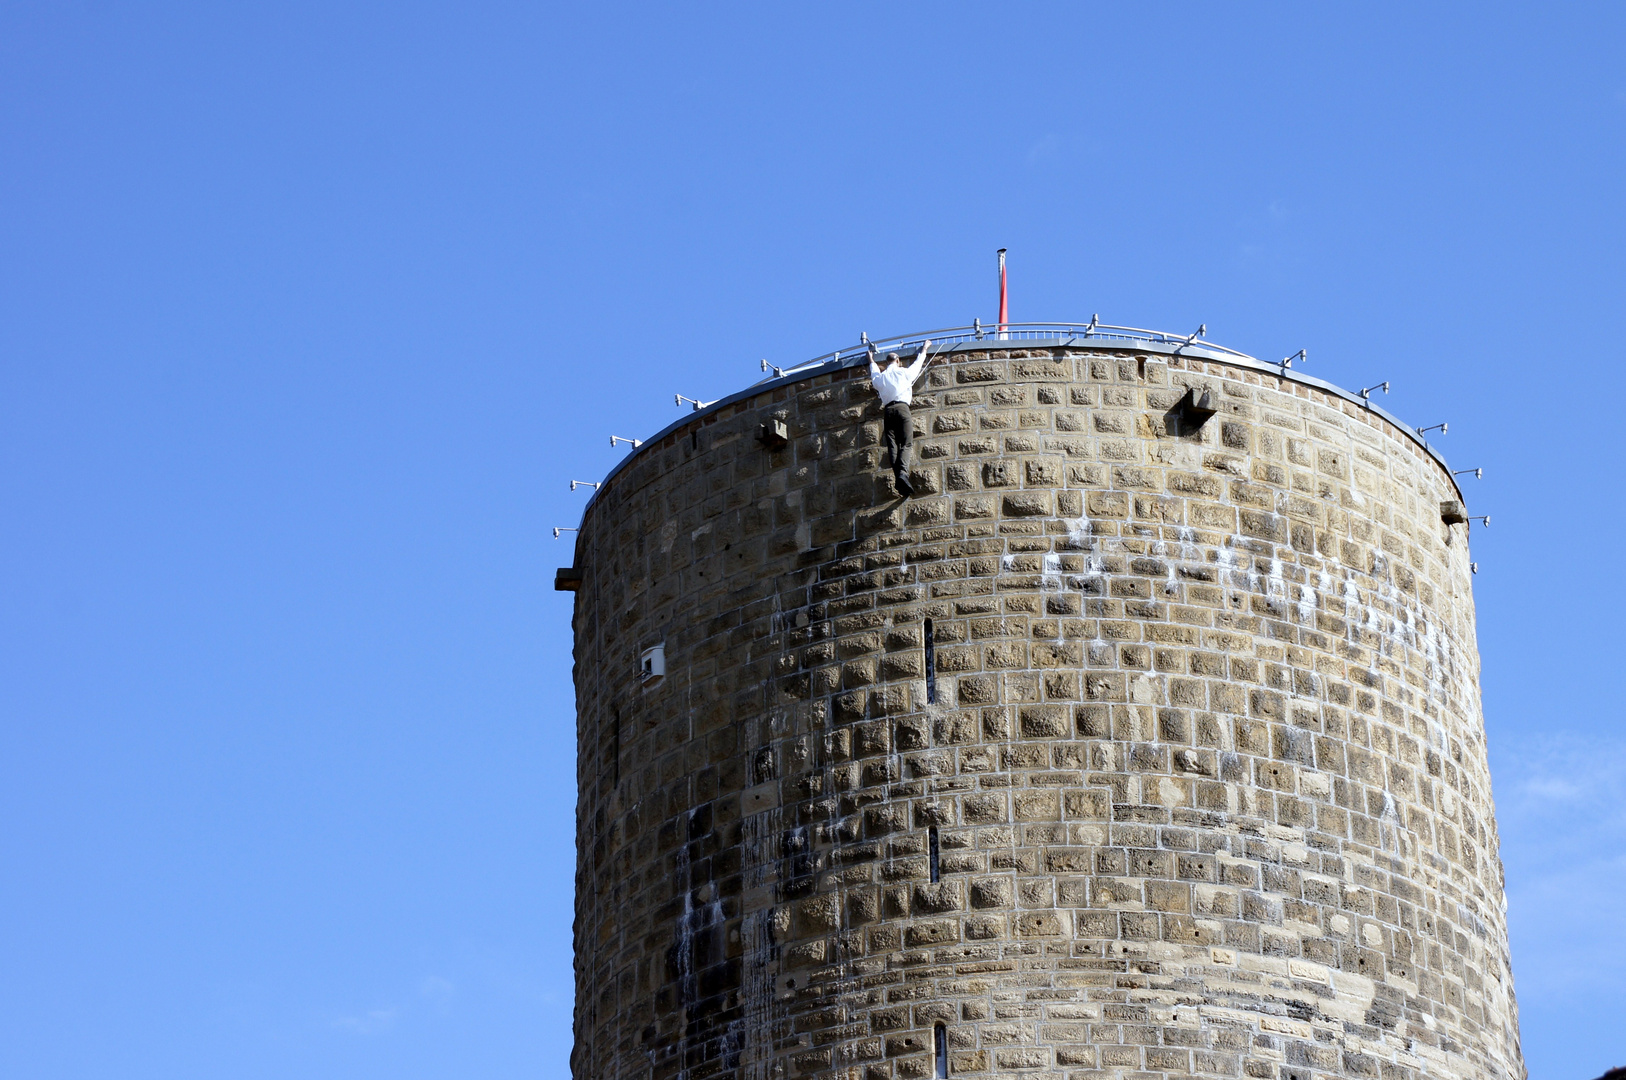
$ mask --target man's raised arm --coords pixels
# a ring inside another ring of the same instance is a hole
[[[926,367],[927,350],[932,342],[928,340],[921,343],[915,360],[904,370],[911,384],[917,380]]]
[[[870,343],[867,350],[869,370],[871,378],[873,379],[880,374],[880,369],[876,362],[876,358],[878,351],[874,344]]]

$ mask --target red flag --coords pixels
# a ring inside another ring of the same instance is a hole
[[[999,328],[1002,334],[1008,319],[1007,296],[1006,262],[1005,258],[1006,249],[998,249],[999,267],[999,294],[998,317]]]

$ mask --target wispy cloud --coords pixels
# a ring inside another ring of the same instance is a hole
[[[437,976],[430,975],[419,980],[418,989],[420,997],[439,1013],[448,1011],[456,994],[456,988],[450,980]]]
[[[1248,214],[1237,223],[1242,237],[1236,249],[1235,263],[1238,267],[1256,269],[1274,266],[1286,266],[1295,255],[1293,227],[1299,215],[1297,211],[1279,199],[1273,199],[1262,207]]]
[[[342,1016],[333,1020],[331,1026],[336,1029],[347,1030],[362,1035],[376,1035],[391,1029],[395,1024],[398,1013],[394,1008],[373,1009],[362,1014],[351,1016]]]
[[[1557,839],[1593,838],[1598,833],[1617,835],[1626,827],[1626,740],[1605,736],[1561,733],[1515,742],[1494,756],[1496,790],[1502,818],[1525,823],[1554,817],[1566,819],[1569,826]]]
[[[1027,163],[1031,165],[1054,156],[1059,146],[1059,138],[1053,133],[1049,133],[1037,141],[1029,150],[1027,154]]]
[[[1504,744],[1493,762],[1516,978],[1524,990],[1556,995],[1626,993],[1626,935],[1599,930],[1626,924],[1626,740],[1593,734],[1563,733]]]
[[[451,980],[437,975],[425,975],[414,982],[417,1004],[405,1006],[390,1005],[335,1017],[329,1021],[330,1028],[365,1036],[379,1035],[407,1022],[415,1014],[420,1018],[426,1015],[445,1015],[450,1009],[457,992],[457,987]]]

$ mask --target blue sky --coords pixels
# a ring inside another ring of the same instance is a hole
[[[677,417],[673,393],[712,399],[756,380],[761,356],[785,365],[857,339],[993,317],[993,249],[1010,248],[1013,319],[1089,319],[1186,331],[1271,359],[1308,347],[1310,373],[1353,387],[1391,379],[1386,407],[1417,424],[1451,423],[1440,445],[1494,527],[1474,533],[1483,678],[1526,1051],[1533,1077],[1585,1080],[1626,1061],[1626,735],[1619,695],[1623,272],[1626,268],[1626,8],[1617,5],[714,6],[5,3],[0,12],[0,1075],[32,1079],[567,1076],[574,777],[568,598],[550,589],[586,495],[566,481],[599,478],[618,458],[607,436],[649,434]]]

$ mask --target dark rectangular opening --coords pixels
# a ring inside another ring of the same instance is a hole
[[[938,826],[929,826],[929,869],[930,881],[934,883],[940,881],[940,852]]]
[[[945,1078],[949,1075],[948,1070],[948,1058],[946,1038],[946,1029],[944,1024],[935,1024],[934,1034],[935,1054],[935,1076],[939,1078]]]
[[[613,784],[618,786],[620,778],[621,720],[619,709],[612,709],[612,738]]]
[[[935,660],[935,649],[933,620],[929,618],[924,621],[924,641],[927,699],[928,705],[937,703]]]

